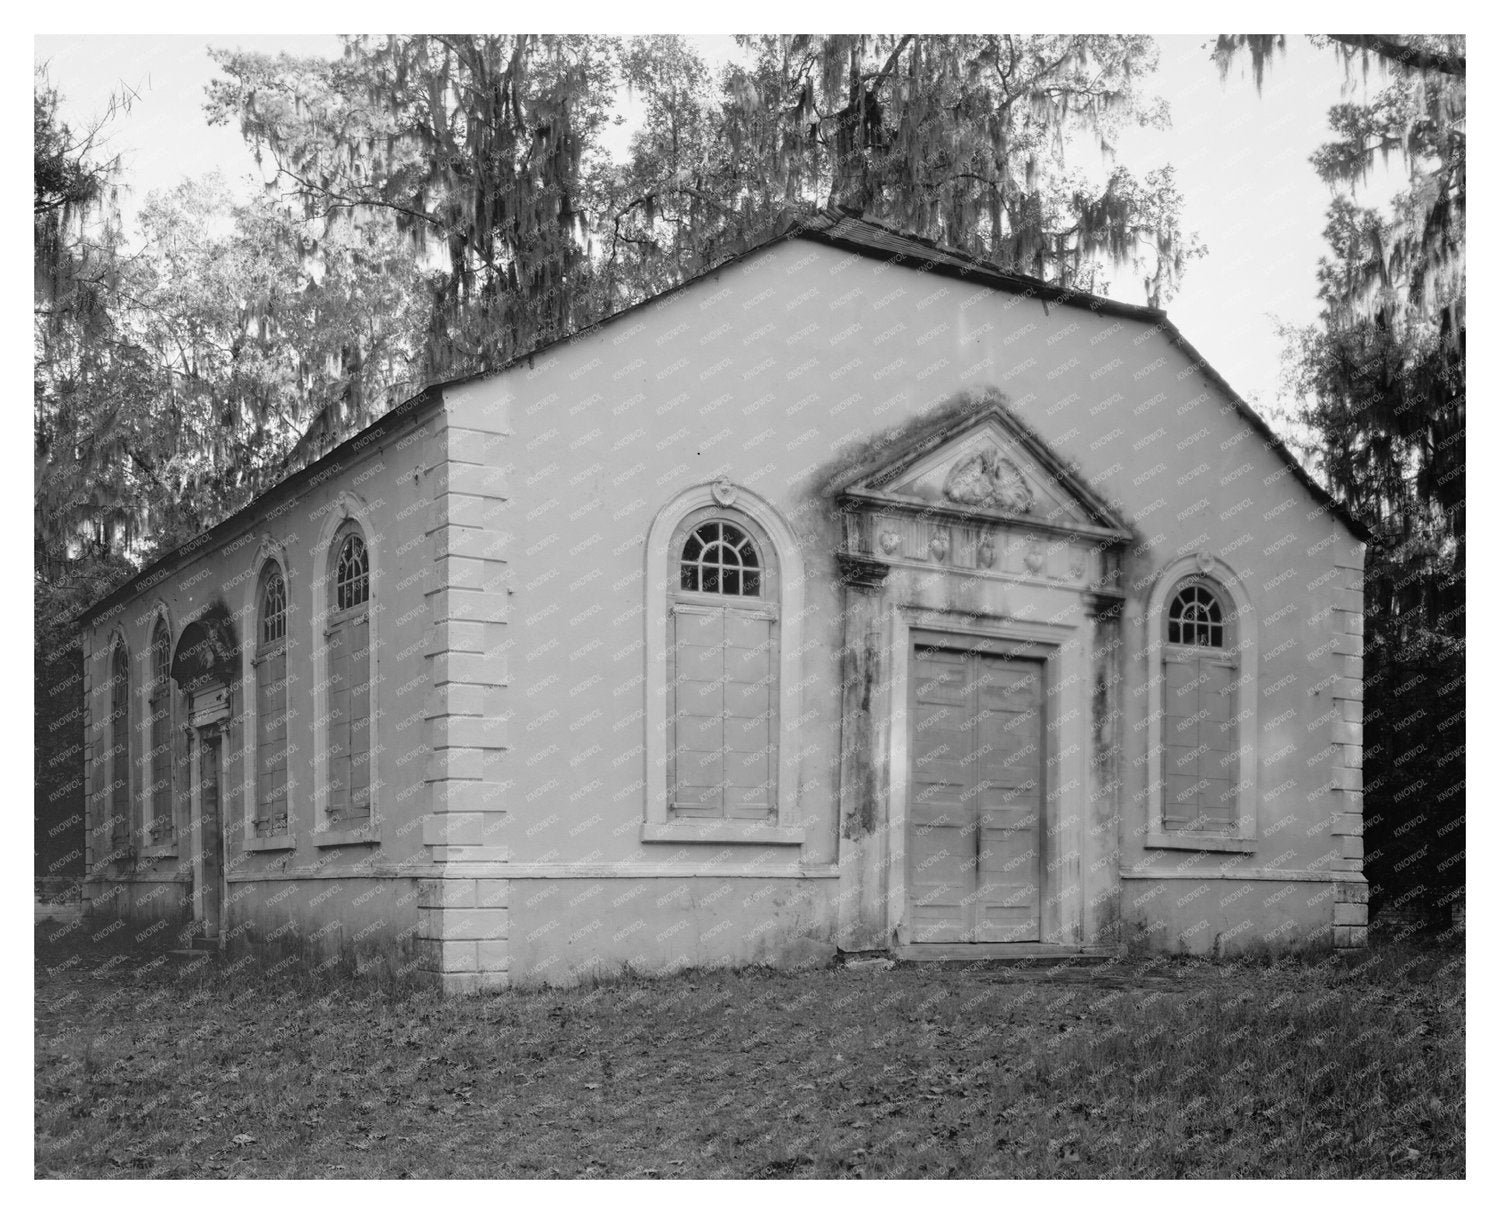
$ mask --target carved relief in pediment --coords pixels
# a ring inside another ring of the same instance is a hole
[[[1015,463],[991,446],[960,459],[950,469],[943,485],[944,496],[951,501],[967,507],[997,509],[1016,514],[1028,514],[1036,502],[1035,492]]]

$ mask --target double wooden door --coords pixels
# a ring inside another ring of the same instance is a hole
[[[216,727],[199,731],[197,738],[199,771],[198,806],[201,822],[201,837],[202,917],[205,938],[215,939],[220,935],[224,868],[222,802],[222,736]]]
[[[1044,794],[1043,662],[932,644],[917,644],[914,651],[911,726],[912,783],[908,821],[908,888],[912,942],[1019,942],[1040,940],[1040,885]]]

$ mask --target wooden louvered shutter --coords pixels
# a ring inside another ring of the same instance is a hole
[[[1235,787],[1238,781],[1236,698],[1236,670],[1232,661],[1168,648],[1164,660],[1164,718],[1163,722],[1164,780],[1163,825],[1166,830],[1194,830],[1220,833],[1238,827]]]
[[[111,817],[111,845],[115,850],[129,845],[131,833],[130,806],[129,713],[129,686],[128,661],[122,649],[117,648],[112,658],[111,669],[111,685],[110,744],[111,748],[110,781],[111,792],[108,804]]]
[[[668,755],[669,807],[675,816],[763,819],[774,814],[777,762],[776,614],[768,607],[722,607],[678,602],[672,609],[668,680],[672,692],[669,718],[672,740]]]
[[[342,821],[358,821],[370,817],[369,742],[370,693],[369,680],[370,659],[368,614],[361,614],[338,623],[328,637],[329,681],[328,761],[330,815]]]
[[[770,610],[724,609],[724,812],[727,817],[761,819],[775,814],[776,766],[776,620]]]
[[[262,658],[256,671],[257,767],[257,809],[255,826],[257,835],[276,835],[287,829],[287,660],[284,646]]]

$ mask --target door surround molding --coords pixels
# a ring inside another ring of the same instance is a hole
[[[1086,788],[1087,762],[1086,746],[1066,746],[1065,720],[1088,720],[1087,628],[999,617],[982,618],[943,610],[899,606],[894,610],[888,700],[890,770],[887,869],[887,918],[897,946],[912,944],[908,909],[907,854],[911,776],[910,692],[915,645],[919,642],[967,646],[1039,660],[1042,664],[1044,753],[1047,765],[1041,834],[1040,889],[1041,942],[1073,945],[1081,940],[1085,893],[1078,861],[1083,851],[1084,815],[1063,813],[1072,790],[1075,807],[1083,801],[1076,791]]]
[[[218,904],[214,909],[218,935],[222,939],[226,899],[228,850],[225,838],[226,802],[226,770],[225,754],[230,732],[230,691],[220,683],[197,691],[193,694],[190,721],[184,728],[189,736],[190,769],[189,780],[190,800],[189,815],[192,856],[192,911],[194,920],[209,925],[209,891],[207,887],[206,860],[215,841],[205,831],[203,812],[203,757],[205,741],[216,739],[218,754],[216,830],[219,873],[215,892]]]

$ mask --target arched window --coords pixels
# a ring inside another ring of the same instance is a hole
[[[676,568],[669,600],[667,797],[669,818],[776,819],[778,786],[779,606],[774,550],[752,520],[709,507],[692,512],[678,526],[669,545]]]
[[[1168,644],[1223,649],[1225,644],[1224,615],[1218,596],[1207,585],[1191,583],[1181,587],[1174,597],[1168,613]]]
[[[129,744],[130,724],[129,699],[129,660],[123,643],[117,643],[112,650],[110,664],[109,765],[109,795],[106,803],[110,817],[110,845],[112,850],[121,851],[129,846],[131,837],[131,801]]]
[[[371,665],[370,644],[370,559],[365,540],[357,525],[350,522],[336,534],[333,542],[327,639],[328,677],[328,814],[331,821],[347,827],[367,824],[371,816],[370,765]]]
[[[1225,591],[1207,577],[1195,576],[1176,583],[1169,595],[1162,652],[1163,704],[1161,745],[1163,784],[1160,822],[1166,832],[1237,833],[1240,814],[1238,798],[1240,778],[1239,658],[1235,645],[1232,612],[1225,607]]]
[[[175,834],[173,783],[173,709],[170,682],[171,650],[170,633],[165,619],[159,618],[152,633],[149,705],[150,721],[149,775],[150,779],[150,837],[153,843],[166,841]]]
[[[740,527],[722,520],[715,520],[698,525],[689,535],[683,547],[680,562],[680,590],[756,598],[760,594],[761,580],[760,557],[755,545]]]
[[[259,584],[254,665],[256,705],[256,767],[254,832],[259,838],[285,834],[288,828],[288,740],[287,687],[289,675],[287,661],[287,590],[281,567],[271,560],[263,570]]]

